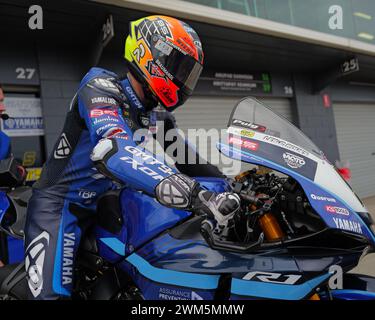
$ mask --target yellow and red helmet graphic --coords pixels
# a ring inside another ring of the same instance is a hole
[[[173,108],[184,103],[193,90],[202,69],[204,55],[199,37],[193,29],[187,24],[177,19],[165,16],[149,16],[130,23],[130,28],[129,35],[126,40],[125,49],[125,58],[144,79],[153,93],[157,98],[161,104],[168,108]]]

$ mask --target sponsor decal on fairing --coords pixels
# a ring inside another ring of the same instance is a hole
[[[306,163],[306,162],[303,158],[293,154],[286,152],[284,153],[283,154],[283,158],[286,164],[290,167],[294,169],[300,168],[304,166]]]
[[[336,228],[343,230],[349,231],[361,234],[363,234],[363,232],[360,223],[345,219],[334,217],[333,216],[333,220],[336,226]]]
[[[348,216],[350,215],[349,211],[345,208],[335,206],[327,205],[326,204],[325,209],[326,211],[333,214],[338,214]]]
[[[230,137],[229,140],[229,144],[231,144],[253,151],[257,151],[259,147],[259,145],[257,142],[253,142],[249,140],[236,137]]]
[[[314,200],[320,201],[331,202],[335,203],[337,202],[336,199],[335,199],[331,197],[322,196],[318,195],[312,193],[311,195],[310,193],[310,197]]]
[[[232,122],[233,125],[243,127],[256,131],[260,132],[264,132],[266,131],[266,127],[261,125],[257,124],[242,120],[238,119],[233,119]]]
[[[258,271],[252,271],[248,273],[243,277],[243,280],[257,280],[263,282],[281,284],[293,285],[297,283],[297,281],[301,279],[302,275],[286,274],[268,272]]]

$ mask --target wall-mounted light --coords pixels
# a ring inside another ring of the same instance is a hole
[[[353,14],[354,16],[368,20],[371,20],[372,18],[372,16],[368,14],[360,12],[354,12]]]
[[[374,35],[364,32],[360,32],[357,36],[364,39],[368,40],[372,40],[374,39]]]

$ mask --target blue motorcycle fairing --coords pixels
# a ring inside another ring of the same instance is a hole
[[[119,265],[126,273],[130,275],[146,300],[213,300],[219,281],[219,275],[210,275],[167,270],[154,267],[143,258],[134,252],[125,260]]]
[[[11,263],[16,263],[22,261],[24,253],[23,245],[23,241],[7,235],[8,249],[8,263],[13,264]],[[10,139],[4,132],[0,131],[0,160],[5,159],[10,156],[11,148]],[[6,196],[6,193],[0,191],[0,223],[9,207],[9,201]]]
[[[154,237],[158,234],[171,227],[190,216],[190,212],[169,208],[162,205],[155,199],[143,193],[137,192],[128,188],[124,188],[120,195],[123,221],[123,229],[116,235],[110,233],[97,226],[96,235],[99,240],[98,244],[101,255],[110,262],[118,261],[123,256],[129,253],[128,248],[137,248]],[[221,192],[228,191],[230,187],[227,181],[221,178],[205,177],[198,177],[197,179],[202,187],[214,192]]]
[[[306,298],[318,286],[328,279],[330,275],[328,274],[324,274],[300,284],[295,284],[291,285],[287,284],[279,284],[247,280],[237,279],[232,279],[231,290],[232,295],[231,300],[249,299],[248,297],[269,299],[290,300],[300,300]]]
[[[201,290],[213,296],[213,290],[220,275],[227,274],[232,274],[231,299],[247,299],[258,298],[293,300],[306,298],[315,288],[327,280],[330,275],[328,269],[333,264],[352,265],[353,261],[350,256],[331,256],[323,257],[315,256],[298,257],[286,252],[284,256],[281,251],[255,254],[243,254],[211,250],[203,240],[185,240],[175,239],[166,233],[149,242],[135,253],[128,256],[119,266],[130,275],[146,299],[178,299],[178,297],[171,297],[160,294],[161,287],[178,292],[184,288],[187,292]],[[249,272],[263,274],[296,275],[302,277],[294,284],[289,285],[277,283],[277,279],[272,283],[243,279]],[[200,291],[199,296],[204,297]]]
[[[7,258],[9,264],[16,263],[17,263],[23,260],[24,254],[23,241],[19,239],[17,239],[12,236],[7,236],[8,257]],[[5,192],[0,191],[0,224],[4,218],[4,217],[6,213],[10,206],[10,203],[8,198]],[[1,229],[0,232],[2,232]]]
[[[277,164],[260,156],[233,147],[227,144],[218,143],[218,149],[224,154],[229,157],[239,160],[254,164],[268,167],[288,175],[298,181],[308,197],[310,204],[316,211],[329,228],[337,229],[362,235],[373,244],[375,244],[375,235],[357,213],[344,201],[305,177],[298,173]],[[324,200],[318,200],[314,199],[313,195],[317,195],[320,197],[324,197],[335,200],[332,202]]]
[[[156,199],[143,193],[137,192],[131,189],[125,188],[120,195],[121,206],[122,210],[123,224],[122,230],[117,234],[112,234],[99,227],[97,229],[97,238],[100,239],[99,244],[101,255],[106,259],[114,260],[113,252],[120,253],[123,249],[119,249],[122,243],[124,249],[122,256],[128,254],[128,248],[135,248],[143,244],[154,237],[158,234],[182,220],[188,217],[192,213],[185,211],[169,208],[158,203]]]
[[[4,159],[8,157],[10,153],[10,139],[4,132],[0,131],[0,160]]]
[[[123,259],[123,258],[129,250],[127,250],[126,242],[127,238],[127,228],[124,226],[118,234],[114,234],[98,226],[95,229],[95,236],[96,236],[99,255],[111,263],[116,263]]]
[[[214,250],[208,246],[208,245],[197,229],[197,235],[194,235],[192,239],[176,239],[169,233],[165,233],[154,239],[138,250],[137,253],[143,257],[154,266],[160,268],[186,272],[215,273],[245,273],[250,271],[279,272],[289,272],[296,273],[307,272],[317,273],[328,272],[330,265],[342,265],[344,269],[351,268],[357,264],[362,252],[342,251],[338,250],[326,253],[322,250],[318,251],[311,248],[309,253],[299,253],[282,248],[245,254],[233,252]]]
[[[5,214],[8,209],[10,204],[5,192],[0,191],[0,222],[1,222]]]
[[[143,257],[136,253],[134,253],[126,258],[126,261],[131,264],[137,269],[139,273],[151,280],[159,283],[175,285],[192,288],[209,290],[217,288],[220,275],[218,274],[206,274],[195,272],[190,272],[192,273],[160,268],[154,266],[148,261]]]
[[[101,234],[101,255],[108,259],[112,256],[116,259],[129,255],[117,265],[130,275],[146,299],[189,299],[200,297],[211,300],[214,296],[214,289],[220,275],[231,273],[233,277],[231,299],[269,298],[274,299],[301,299],[305,297],[314,289],[313,285],[322,283],[328,276],[328,269],[332,264],[353,265],[358,259],[358,254],[353,257],[349,254],[328,255],[323,257],[312,254],[298,255],[288,253],[285,249],[277,249],[255,254],[244,254],[215,250],[211,249],[197,230],[197,235],[190,239],[177,239],[167,232],[161,233],[188,216],[186,212],[163,207],[154,199],[146,195],[126,188],[120,195],[123,209],[123,217],[128,221],[124,225],[129,226],[128,219],[132,219],[130,225],[133,227],[127,230],[128,240],[121,239],[121,235]],[[281,284],[245,280],[241,279],[248,273],[253,271],[301,275],[301,282],[293,286],[285,287]],[[200,183],[208,189],[220,192],[228,189],[229,185],[225,180],[214,178],[199,178]],[[129,249],[125,245],[126,241],[133,245],[138,244],[139,249],[130,254]],[[260,295],[255,294],[253,289],[247,289],[256,287],[260,290]],[[146,235],[151,232],[151,236]]]
[[[337,289],[335,290],[331,290],[330,292],[331,296],[335,299],[344,300],[375,300],[375,292],[370,292],[362,290],[346,289]]]
[[[231,190],[231,188],[227,180],[222,178],[212,177],[194,177],[194,179],[200,183],[201,187],[202,187],[210,191],[218,193],[229,191]]]
[[[23,240],[17,239],[13,237],[9,236],[8,235],[7,241],[8,239],[8,264],[13,264],[18,263],[24,259],[24,245]]]

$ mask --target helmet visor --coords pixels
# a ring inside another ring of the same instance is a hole
[[[153,41],[151,50],[155,64],[165,73],[168,78],[174,82],[180,87],[185,87],[189,90],[193,91],[195,87],[203,68],[202,65],[187,53],[172,43],[167,41],[162,37],[158,35],[153,35],[152,40]]]

